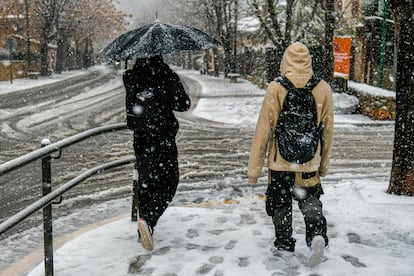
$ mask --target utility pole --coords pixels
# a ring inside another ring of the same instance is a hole
[[[27,52],[27,61],[28,71],[29,73],[32,72],[32,60],[31,49],[30,26],[29,9],[29,5],[28,1],[30,0],[25,0],[25,4],[26,22],[26,34]]]

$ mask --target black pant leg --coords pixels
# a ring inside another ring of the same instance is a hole
[[[298,198],[298,204],[301,211],[303,215],[306,227],[306,244],[310,247],[312,240],[315,235],[321,235],[324,237],[326,245],[328,245],[327,228],[327,222],[322,209],[322,203],[320,200],[320,196],[323,192],[320,184],[316,185],[318,186],[307,188],[294,188],[297,189],[302,189],[301,194],[305,194],[308,196]]]
[[[172,200],[175,194],[179,180],[179,175],[178,162],[177,158],[178,154],[175,141],[175,137],[153,137],[134,135],[134,147],[138,165],[138,170],[139,178],[138,183],[139,187],[138,196],[138,204],[139,216],[145,219],[148,224],[153,228]]]
[[[168,140],[170,141],[164,141],[169,144],[165,146],[163,151],[160,156],[159,165],[160,165],[158,174],[159,178],[158,184],[156,188],[153,192],[153,198],[151,202],[152,207],[151,209],[152,213],[148,223],[153,227],[155,226],[159,219],[165,211],[172,200],[176,192],[179,181],[179,172],[176,146],[174,141]]]
[[[294,239],[292,237],[293,232],[292,223],[292,188],[294,181],[295,174],[291,172],[271,171],[271,182],[266,193],[266,207],[268,215],[272,216],[273,223],[275,228],[276,243],[289,244],[294,243]]]

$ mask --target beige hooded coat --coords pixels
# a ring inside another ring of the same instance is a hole
[[[327,173],[333,140],[333,121],[334,117],[333,113],[332,90],[328,83],[322,80],[312,91],[317,107],[317,116],[318,124],[322,121],[323,129],[322,139],[323,141],[323,148],[319,142],[318,151],[322,154],[316,154],[314,158],[305,164],[301,164],[291,163],[283,159],[278,150],[275,142],[274,131],[284,101],[288,91],[276,81],[272,81],[268,87],[262,105],[257,124],[251,148],[248,166],[249,183],[257,183],[257,179],[261,174],[265,159],[267,154],[268,165],[269,169],[275,171],[287,171],[296,172],[295,179],[295,185],[300,186],[313,186],[321,182],[319,176],[325,176]],[[286,50],[282,59],[280,68],[282,76],[286,76],[297,88],[303,88],[313,74],[311,57],[308,48],[301,43],[297,42],[289,46]],[[315,177],[308,179],[302,179],[302,172],[318,172]]]

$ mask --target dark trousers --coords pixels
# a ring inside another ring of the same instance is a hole
[[[137,160],[138,180],[138,205],[139,217],[144,219],[152,229],[154,228],[160,218],[174,197],[179,181],[179,171],[177,158],[178,154],[174,136],[161,137],[157,135],[153,135],[146,133],[134,132],[134,149]]]
[[[294,187],[295,177],[295,172],[271,171],[271,180],[266,192],[266,210],[268,215],[272,217],[275,228],[276,243],[287,243],[292,242],[294,247],[294,240],[292,237],[293,230],[292,225],[292,198],[298,201],[298,205],[304,217],[306,228],[306,242],[309,247],[312,240],[315,235],[323,235],[327,246],[328,240],[326,233],[327,229],[327,223],[322,211],[322,203],[319,198],[323,191],[320,184],[310,187]]]

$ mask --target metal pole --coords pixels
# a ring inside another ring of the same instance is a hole
[[[13,84],[13,63],[11,55],[11,49],[10,47],[9,59],[10,65],[9,69],[10,73],[10,83]]]
[[[31,49],[30,32],[30,28],[29,23],[30,25],[29,18],[29,5],[28,0],[25,0],[25,4],[26,22],[26,27],[27,45],[27,58],[28,68],[28,72],[32,72],[32,61]]]
[[[52,203],[43,208],[44,242],[44,252],[45,276],[53,276],[53,240],[52,217]],[[43,192],[43,196],[47,195],[52,192],[51,181],[51,157],[52,156],[48,155],[42,158],[42,176]],[[44,147],[50,144],[50,141],[47,139],[43,139],[40,146]]]
[[[237,73],[238,72],[237,67],[237,41],[238,37],[237,33],[238,15],[238,0],[235,0],[234,3],[234,19],[235,17],[234,30],[233,52],[232,71],[233,73]]]
[[[386,22],[388,14],[387,0],[383,0],[383,19],[382,23],[381,42],[381,49],[380,64],[380,68],[379,85],[382,89],[383,85],[384,73],[385,53],[386,38],[387,30],[387,26]]]
[[[138,217],[138,200],[139,202],[138,193],[138,188],[139,190],[138,183],[138,173],[137,164],[136,162],[133,171],[133,189],[131,215],[131,221],[137,221]]]

